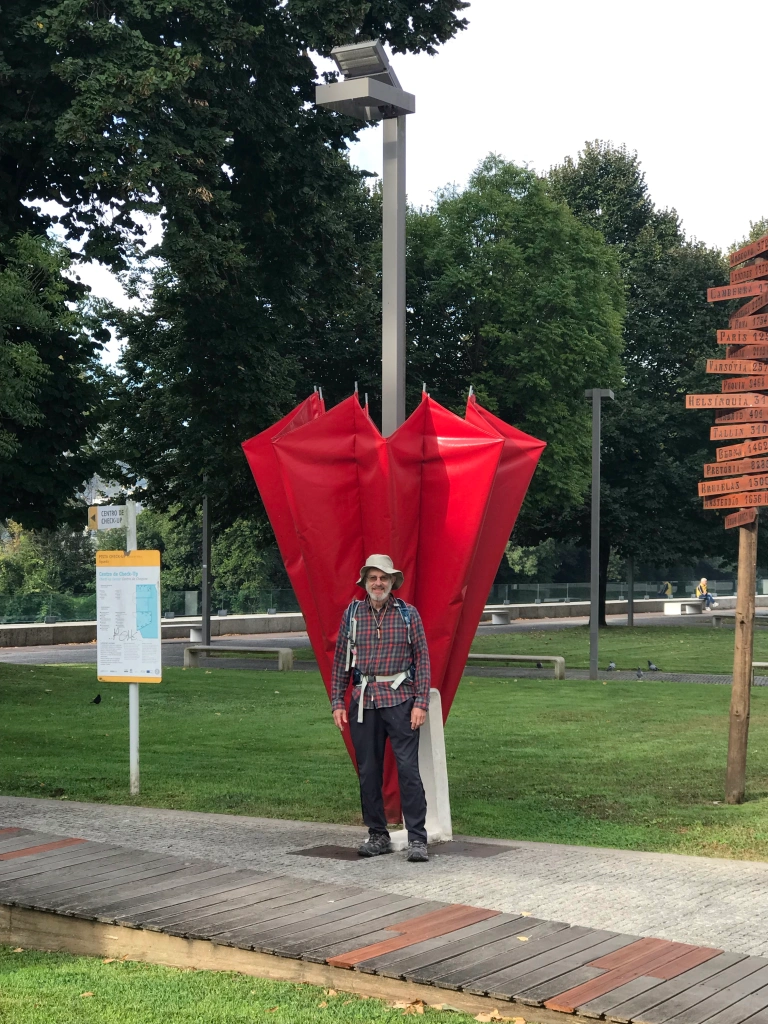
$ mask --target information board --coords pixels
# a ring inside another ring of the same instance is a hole
[[[96,556],[97,624],[97,671],[99,682],[132,682],[159,683],[162,677],[161,663],[160,551],[128,551],[98,551]]]

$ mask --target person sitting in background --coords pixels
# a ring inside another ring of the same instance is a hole
[[[709,609],[718,606],[712,595],[708,591],[708,582],[706,578],[701,578],[700,582],[695,591],[695,596],[703,601],[705,609]]]

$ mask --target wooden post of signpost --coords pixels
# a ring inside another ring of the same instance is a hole
[[[733,678],[730,708],[730,720],[725,797],[728,804],[741,804],[745,797],[745,786],[752,671],[756,581],[757,519],[750,523],[739,527],[739,547]]]
[[[757,545],[757,509],[768,504],[768,422],[768,361],[768,303],[768,234],[731,254],[730,285],[708,289],[708,302],[749,298],[729,319],[729,329],[718,331],[717,343],[726,346],[726,359],[707,359],[707,373],[735,374],[722,381],[721,394],[687,395],[686,408],[719,410],[709,439],[732,442],[716,450],[716,462],[704,465],[705,480],[697,485],[706,509],[740,509],[725,517],[725,529],[739,528],[738,576],[734,654],[725,799],[728,804],[741,804],[745,797],[754,631]]]

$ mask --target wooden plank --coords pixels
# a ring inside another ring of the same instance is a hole
[[[731,529],[754,522],[757,516],[757,511],[754,509],[743,509],[724,518],[724,529]]]
[[[596,972],[597,968],[588,968],[587,960],[593,955],[619,948],[626,940],[625,936],[615,935],[592,947],[573,954],[562,960],[553,962],[531,970],[527,973],[521,975],[518,969],[513,969],[514,977],[508,977],[502,972],[486,982],[489,994],[494,998],[514,999],[532,1005],[540,1005],[548,992],[556,991],[558,986],[563,987],[563,977],[583,968]]]
[[[764,1024],[768,1007],[768,985],[753,994],[738,1001],[707,1020],[707,1024],[741,1024],[746,1021],[750,1024]]]
[[[755,258],[768,250],[768,233],[759,239],[744,246],[729,255],[729,261],[730,267],[734,267],[743,262]]]
[[[705,498],[702,506],[706,509],[731,508],[763,506],[768,505],[768,492],[764,491],[748,491],[743,493]]]
[[[643,976],[670,978],[720,954],[722,950],[694,946],[680,943],[664,942],[662,946],[641,956],[637,956],[591,980],[556,994],[545,1002],[547,1008],[573,1014],[577,1007],[611,991],[628,982]],[[596,960],[589,965],[595,967],[601,966]]]
[[[60,869],[44,879],[34,878],[27,885],[17,882],[13,884],[17,892],[26,895],[32,893],[37,900],[44,900],[50,896],[60,896],[72,889],[87,885],[95,892],[101,884],[110,885],[125,872],[138,870],[157,863],[161,858],[149,858],[136,863],[136,856],[132,853],[110,858],[97,864],[88,863]]]
[[[454,932],[421,941],[410,946],[359,962],[355,969],[361,972],[395,978],[403,978],[406,973],[449,960],[453,956],[476,950],[498,941],[531,929],[531,918],[518,915],[499,915],[462,928]]]
[[[655,985],[644,993],[629,995],[613,1006],[608,1014],[609,1019],[620,1024],[629,1024],[637,1015],[641,1015],[654,1007],[683,992],[713,978],[747,959],[745,955],[724,953],[704,964],[672,980]]]
[[[657,988],[664,983],[658,979],[647,976],[641,976],[618,987],[605,994],[594,999],[587,1003],[580,1006],[578,1011],[580,1016],[599,1019],[608,1015],[613,1008],[629,1000],[648,993],[652,989]]]
[[[561,943],[548,950],[525,957],[508,966],[485,972],[468,984],[461,984],[461,990],[477,995],[489,994],[501,998],[513,998],[514,991],[531,987],[585,965],[596,956],[612,951],[635,940],[635,937],[621,936],[605,931],[573,927],[572,932],[582,932],[580,936]],[[612,943],[609,947],[603,948],[606,942]],[[524,982],[519,985],[519,980],[525,978]],[[616,944],[617,937],[623,940]],[[505,991],[508,995],[498,995]]]
[[[7,836],[5,840],[0,843],[0,854],[17,851],[35,846],[46,844],[54,841],[58,841],[68,837],[63,837],[59,834],[51,833],[29,832],[24,835],[17,835]]]
[[[117,902],[121,895],[130,898],[168,886],[170,887],[175,881],[186,882],[191,872],[189,868],[180,868],[175,865],[162,865],[157,867],[141,879],[121,884],[116,884],[105,892],[97,894],[95,898],[88,899],[88,890],[65,895],[60,898],[51,898],[50,902],[52,907],[59,911],[87,912],[89,916],[93,916],[96,910],[100,910],[108,898],[111,904]]]
[[[166,913],[159,921],[156,917],[151,922],[161,930],[185,928],[185,934],[199,934],[214,935],[218,930],[231,928],[233,923],[241,920],[245,923],[258,922],[270,922],[301,908],[311,898],[326,895],[327,889],[319,885],[270,896],[262,891],[245,892],[229,897],[220,897],[218,901],[201,908],[181,907]]]
[[[746,457],[760,456],[768,452],[768,440],[758,439],[759,440],[749,441],[739,444],[716,449],[716,457],[717,461],[729,461]]]
[[[730,411],[723,413],[718,413],[715,418],[715,424],[722,425],[737,423],[760,422],[768,422],[768,407],[757,407]]]
[[[86,842],[86,840],[77,838],[65,839],[17,850],[13,852],[9,852],[0,854],[0,861],[9,860],[22,857],[26,857],[34,854],[81,844]]]
[[[114,900],[116,891],[132,893],[141,884],[149,884],[166,891],[175,884],[181,884],[182,878],[191,880],[198,876],[201,869],[180,864],[175,866],[169,865],[165,859],[161,861],[148,861],[134,867],[124,866],[117,868],[110,874],[91,882],[86,879],[72,880],[72,884],[57,891],[34,894],[39,904],[47,900],[58,905],[67,906],[71,902],[82,902],[83,897],[87,897],[89,907],[95,908],[108,901]],[[217,874],[226,869],[219,868]]]
[[[186,913],[203,912],[210,907],[225,906],[230,900],[236,901],[247,894],[267,899],[275,887],[270,888],[269,884],[262,881],[252,881],[246,877],[229,877],[220,877],[210,884],[195,883],[180,887],[163,899],[154,901],[154,905],[148,908],[123,910],[121,914],[122,919],[128,916],[143,927],[160,926],[164,923],[170,923]]]
[[[452,961],[422,970],[420,977],[423,982],[455,990],[474,991],[467,987],[471,982],[510,968],[548,952],[559,949],[576,939],[591,934],[592,930],[584,927],[568,926],[564,929],[555,929],[526,943],[503,942],[455,957]],[[563,954],[557,953],[555,959]]]
[[[729,320],[729,325],[731,329],[744,330],[753,330],[768,329],[768,314],[759,314],[755,315],[740,315],[732,316]]]
[[[129,921],[144,927],[144,922],[153,921],[153,915],[183,903],[187,900],[193,900],[227,890],[232,885],[246,885],[252,877],[251,871],[238,870],[222,863],[217,867],[202,871],[187,882],[170,890],[164,887],[159,887],[156,893],[146,893],[133,899],[125,899],[99,907],[96,911],[98,920],[113,924]],[[261,881],[258,885],[267,886],[267,881]]]
[[[317,922],[328,919],[329,914],[335,913],[334,921],[348,913],[352,907],[361,908],[372,903],[375,898],[381,901],[383,897],[374,897],[370,892],[360,893],[348,900],[335,900],[334,911],[330,911],[327,907],[313,906],[306,909],[302,907],[283,917],[263,924],[252,920],[247,921],[235,920],[225,928],[217,931],[215,941],[222,944],[229,944],[265,951],[270,942],[274,943],[280,934],[299,924],[307,924],[311,921]]]
[[[439,936],[485,919],[499,917],[498,911],[461,905],[452,905],[428,915],[424,915],[411,921],[407,928],[402,929],[400,935],[385,941],[367,945],[329,961],[332,966],[349,968],[363,960],[412,945],[419,941]]]
[[[490,943],[486,946],[477,946],[473,949],[468,947],[465,952],[454,951],[444,959],[409,967],[405,975],[406,980],[415,982],[426,977],[428,971],[432,977],[436,970],[453,973],[444,975],[452,980],[451,989],[456,990],[462,988],[462,982],[454,980],[460,975],[465,979],[468,974],[467,968],[459,966],[471,959],[473,963],[472,970],[478,973],[487,973],[487,968],[480,965],[487,964],[492,957],[501,958],[502,952],[506,949],[506,966],[511,966],[510,960],[525,946],[527,950],[539,940],[566,930],[569,926],[563,922],[543,921],[528,929],[524,937],[528,942],[518,941],[514,944],[509,940]],[[443,987],[442,981],[437,981],[438,986]],[[427,979],[426,983],[433,983]],[[528,918],[529,922],[535,919]]]
[[[302,953],[301,958],[307,962],[325,963],[343,955],[350,945],[350,936],[340,934],[338,938],[334,938],[331,942],[316,946]],[[386,930],[390,935],[396,924],[410,919],[406,910],[389,919],[386,923]],[[364,939],[370,944],[376,944],[370,942],[372,935],[371,930],[367,930],[358,934],[353,941]],[[422,902],[417,909],[429,909],[430,905]],[[382,942],[387,940],[381,938]]]
[[[749,474],[742,476],[716,480],[701,481],[698,486],[699,496],[706,496],[719,493],[740,493],[768,488],[768,472],[758,474]]]
[[[724,988],[722,988],[697,1002],[682,1009],[673,1016],[668,1018],[671,1024],[703,1024],[711,1019],[717,1013],[728,1008],[745,997],[754,993],[768,984],[768,965]],[[693,988],[690,992],[696,995],[698,990]],[[708,986],[700,986],[702,991]]]
[[[710,428],[710,440],[735,440],[745,438],[768,436],[768,423],[754,422],[739,423],[720,425],[716,425]]]
[[[763,331],[757,330],[742,330],[722,329],[717,331],[716,341],[718,345],[745,346],[764,344],[768,345],[768,336]]]
[[[707,302],[725,301],[752,296],[765,296],[768,292],[768,283],[759,281],[753,281],[740,284],[711,287],[707,289]]]
[[[768,388],[768,376],[764,374],[759,374],[742,377],[731,377],[724,379],[721,383],[721,389],[722,393],[748,393],[761,391]]]
[[[654,1000],[649,1007],[637,1010],[632,1018],[633,1024],[663,1024],[679,1014],[690,1011],[708,997],[726,989],[754,975],[765,967],[765,959],[758,957],[746,957],[724,970],[719,971],[701,982],[690,985],[668,997],[663,986],[651,991],[650,997]],[[615,1008],[611,1015],[612,1020],[619,1020],[623,1006]],[[710,962],[716,966],[719,957]],[[674,981],[666,984],[674,985]],[[687,980],[684,975],[681,980]]]
[[[733,328],[737,328],[741,326],[743,320],[751,320],[753,316],[759,312],[766,304],[766,296],[759,293],[756,297],[751,299],[736,310],[729,319],[729,326]]]
[[[6,862],[0,865],[0,893],[8,886],[31,883],[32,879],[36,877],[42,878],[49,875],[53,877],[61,868],[89,862],[97,865],[109,858],[124,854],[124,848],[116,847],[102,847],[91,843],[83,846],[40,854],[28,859]]]
[[[582,986],[600,979],[601,972],[597,969],[588,965],[584,965],[532,986],[516,995],[515,1000],[530,1006],[539,1007],[543,1006],[548,1007],[556,993],[565,988]]]
[[[398,924],[409,918],[421,916],[423,901],[407,897],[391,897],[391,902],[378,908],[361,912],[329,924],[313,924],[309,927],[294,929],[275,942],[275,950],[298,955],[306,951],[349,937],[350,941],[366,934],[373,928],[381,928],[388,929],[390,925]],[[396,920],[392,920],[395,914],[402,915]],[[351,944],[350,949],[359,948]]]
[[[139,920],[142,913],[150,914],[153,910],[173,905],[186,898],[195,898],[209,891],[214,891],[247,881],[251,874],[246,871],[237,871],[227,864],[208,867],[203,863],[188,869],[190,874],[180,877],[173,885],[166,879],[147,886],[143,891],[122,896],[105,893],[101,902],[91,908],[98,919],[113,923],[130,920]]]
[[[743,408],[761,406],[768,406],[768,396],[760,394],[686,394],[686,409],[698,409]]]
[[[745,345],[728,345],[726,349],[726,357],[731,358],[760,360],[764,360],[768,359],[768,336],[763,332],[759,332],[764,334],[764,339],[766,343]]]
[[[19,833],[23,831],[26,832],[31,831],[20,827],[13,826],[15,827],[8,827],[0,828],[0,835],[5,835]]]
[[[706,372],[710,374],[736,374],[755,375],[768,373],[768,364],[757,360],[747,359],[706,359]]]
[[[767,277],[768,275],[768,262],[762,261],[751,265],[732,270],[730,273],[730,284],[738,284]]]

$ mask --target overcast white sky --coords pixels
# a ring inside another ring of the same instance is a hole
[[[410,203],[429,204],[435,191],[450,182],[462,186],[481,159],[490,151],[543,172],[569,154],[575,156],[586,140],[600,138],[637,150],[655,203],[676,208],[688,234],[721,249],[747,233],[750,221],[768,214],[768,199],[763,168],[768,149],[759,94],[751,92],[760,80],[761,44],[767,22],[765,4],[756,0],[741,0],[736,6],[710,0],[553,0],[473,0],[466,14],[470,26],[436,55],[397,55],[392,59],[403,88],[416,94],[417,112],[408,118],[407,184]],[[381,127],[366,129],[352,151],[353,162],[372,171],[381,171]],[[99,293],[119,300],[119,291],[104,270],[81,273]]]

